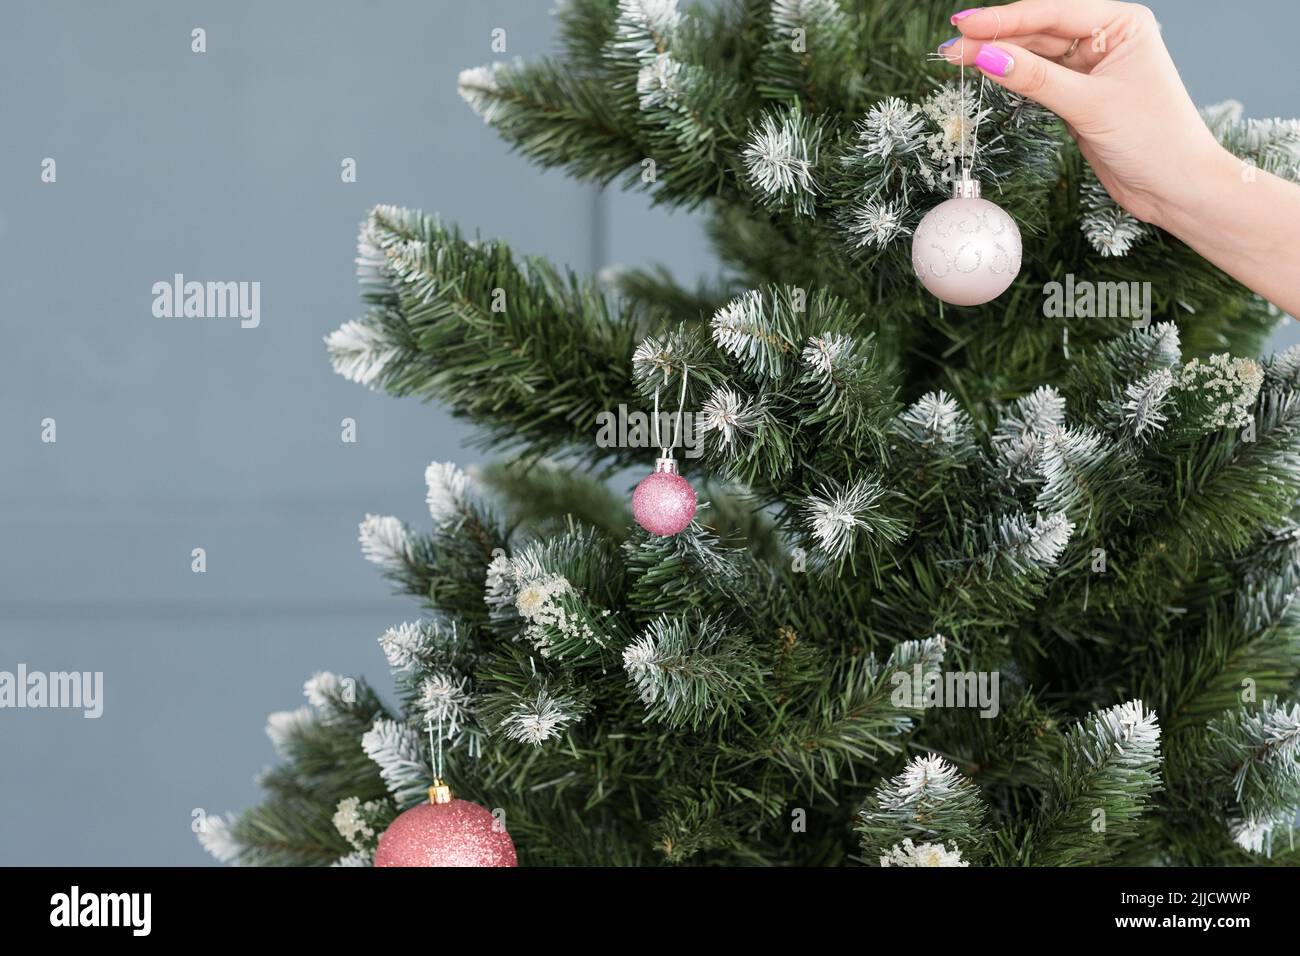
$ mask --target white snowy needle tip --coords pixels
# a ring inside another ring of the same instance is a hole
[[[908,838],[895,846],[887,853],[881,856],[879,864],[883,867],[968,867],[968,863],[962,859],[961,851],[955,846],[932,843],[915,844]]]
[[[315,674],[304,683],[303,692],[310,705],[318,710],[322,710],[332,707],[340,694],[343,683],[335,673],[323,671]]]
[[[328,335],[325,340],[332,366],[336,373],[355,383],[374,388],[387,367],[399,355],[399,350],[386,342],[382,333],[378,328],[359,321],[349,321]]]
[[[409,533],[400,520],[392,516],[367,515],[359,526],[359,541],[363,555],[369,561],[388,571],[400,571],[412,559],[412,548]]]
[[[559,737],[562,730],[576,716],[566,708],[567,701],[557,698],[545,690],[540,690],[535,697],[521,701],[517,709],[503,720],[501,725],[508,738],[539,746],[547,740]]]
[[[277,754],[283,755],[288,741],[296,731],[309,725],[314,719],[313,709],[304,706],[295,710],[277,712],[270,715],[267,720],[266,732]]]
[[[769,113],[752,133],[742,156],[751,180],[760,191],[772,197],[793,196],[810,197],[816,190],[812,162],[809,155],[809,145],[799,128],[789,119],[778,119]]]
[[[750,435],[757,424],[758,417],[749,400],[729,388],[720,386],[706,400],[701,410],[701,431],[718,433],[720,447],[731,448],[738,435]]]
[[[458,76],[457,89],[459,94],[482,119],[486,123],[492,123],[505,108],[505,101],[496,94],[500,91],[499,74],[505,67],[504,63],[498,62],[493,64],[463,69]]]
[[[230,863],[238,856],[242,848],[235,839],[231,831],[233,820],[228,817],[224,818],[215,814],[206,816],[202,819],[196,834],[201,846],[216,859],[223,863]]]
[[[426,468],[425,475],[427,490],[426,500],[430,514],[435,524],[441,528],[454,521],[465,506],[470,482],[469,476],[452,462],[433,462]]]

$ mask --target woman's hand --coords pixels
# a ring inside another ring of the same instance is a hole
[[[1162,224],[1169,205],[1178,202],[1187,185],[1180,179],[1222,152],[1193,104],[1164,45],[1156,18],[1145,6],[1106,0],[1022,0],[1007,5],[962,11],[952,18],[961,35],[940,49],[951,62],[972,64],[994,81],[1049,108],[1064,120],[1080,149],[1113,199],[1142,221]]]
[[[1240,282],[1293,315],[1300,315],[1300,186],[1244,164],[1218,144],[1192,102],[1165,47],[1154,14],[1141,5],[1110,0],[1021,0],[1001,6],[964,10],[951,17],[960,34],[939,48],[949,62],[971,64],[1003,87],[1037,101],[1060,116],[1111,197],[1135,217],[1172,233]]]

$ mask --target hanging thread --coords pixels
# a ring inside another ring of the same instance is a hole
[[[436,782],[441,783],[443,776],[443,742],[442,719],[441,715],[438,716],[438,726],[436,740],[434,735],[433,716],[429,715],[426,719],[426,728],[429,735],[433,775]]]
[[[968,115],[967,106],[968,89],[964,51],[966,39],[963,35],[960,41],[961,58],[959,84],[962,115],[959,148],[960,173],[962,178],[972,178],[978,150],[978,136],[983,117],[983,104],[987,80],[987,76],[981,73],[979,92],[976,104],[976,113],[970,137],[970,156],[968,162],[966,126]],[[995,9],[991,10],[997,18],[998,25],[994,36],[990,42],[995,42],[1001,34],[1001,14]],[[929,54],[927,59],[947,61],[947,57],[939,53]]]
[[[689,366],[683,365],[681,390],[679,398],[679,406],[673,432],[671,446],[663,446],[660,423],[659,388],[655,388],[654,397],[653,439],[660,448],[660,458],[666,458],[671,457],[671,449],[677,447],[681,437],[682,421],[684,417],[684,407],[687,391],[687,385],[689,373]]]

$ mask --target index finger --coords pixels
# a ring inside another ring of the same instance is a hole
[[[1059,0],[1019,0],[1002,6],[964,10],[954,15],[951,21],[966,37],[980,40],[1036,34],[1049,34],[1070,39],[1087,37],[1133,5],[1110,0],[1078,0],[1074,2]]]

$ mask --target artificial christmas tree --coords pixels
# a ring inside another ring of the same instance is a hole
[[[1288,835],[1300,794],[1300,621],[1291,603],[1300,585],[1300,350],[1253,360],[1278,312],[1167,235],[1111,203],[1052,114],[990,85],[981,102],[926,57],[948,33],[948,7],[918,0],[746,0],[680,11],[675,0],[571,0],[560,5],[564,58],[465,71],[463,97],[524,156],[592,182],[645,188],[655,202],[705,211],[726,273],[714,284],[687,290],[658,272],[625,271],[602,285],[398,207],[374,208],[360,231],[360,268],[369,310],[328,337],[335,370],[364,386],[443,402],[514,458],[475,477],[437,463],[426,474],[430,529],[371,515],[360,526],[363,553],[424,611],[379,638],[401,693],[389,707],[363,683],[319,674],[307,686],[311,708],[271,721],[282,763],[264,777],[268,801],[200,834],[220,858],[248,864],[371,864],[378,837],[399,813],[423,802],[435,774],[426,728],[438,727],[450,784],[502,820],[523,864],[702,864],[1041,865],[1300,862]],[[1001,296],[977,308],[950,308],[922,289],[912,265],[912,234],[927,211],[951,196],[960,156],[971,156],[985,196],[1010,214],[1024,239],[1018,276]],[[636,528],[623,492],[605,483],[622,468],[646,469],[649,442],[597,442],[597,416],[625,403],[649,410],[659,394],[684,397],[706,453],[677,462],[700,496],[693,522],[671,537]],[[1300,126],[1291,121],[1245,121],[1231,104],[1204,112],[1213,133],[1252,167],[1300,180]],[[1149,281],[1149,309],[1080,308],[1063,317],[1044,305],[1067,275],[1104,297]]]

